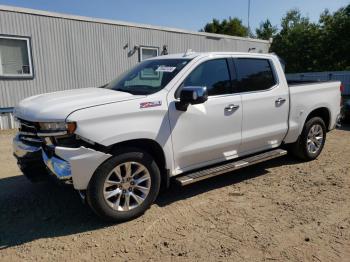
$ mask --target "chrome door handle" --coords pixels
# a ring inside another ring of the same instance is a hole
[[[286,99],[282,98],[277,98],[279,99],[275,100],[275,104],[277,105],[280,105],[286,101]]]
[[[235,110],[239,108],[239,105],[238,105],[231,104],[227,106],[226,105],[225,110],[230,112],[231,111]]]

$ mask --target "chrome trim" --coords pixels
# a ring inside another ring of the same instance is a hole
[[[60,131],[56,132],[39,132],[38,131],[37,136],[43,137],[58,136],[62,136],[68,134],[68,132],[66,131]]]
[[[276,100],[275,101],[276,106],[280,106],[281,105],[285,102],[286,102],[286,99],[279,97],[281,98],[279,98]]]
[[[20,120],[19,121],[20,125],[23,126],[21,125],[31,128],[36,129],[35,125],[31,125],[27,124],[24,122]]]
[[[37,147],[37,146],[28,145],[24,143],[20,140],[19,135],[16,135],[13,140],[13,148],[14,154],[18,157],[22,157],[20,158],[26,157],[27,154],[30,154],[35,153],[41,150],[41,146]]]
[[[32,142],[42,143],[43,141],[43,140],[39,138],[34,138],[28,137],[24,136],[26,137],[21,137],[21,140]]]
[[[199,171],[180,176],[175,178],[176,182],[177,182],[182,186],[188,185],[202,180],[229,172],[235,170],[252,165],[265,161],[282,156],[287,154],[287,151],[282,149],[276,149],[271,151],[270,151],[251,156],[240,160],[231,162],[222,165],[211,167],[213,168],[199,170]]]
[[[226,112],[227,111],[230,112],[234,110],[237,110],[240,106],[239,105],[231,104],[225,107]]]
[[[35,133],[20,131],[19,130],[18,134],[22,135],[37,136],[37,134]]]

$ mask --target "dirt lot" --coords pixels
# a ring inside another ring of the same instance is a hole
[[[116,225],[104,224],[82,204],[76,193],[69,187],[60,187],[47,183],[31,184],[21,175],[12,156],[11,143],[13,132],[0,132],[0,261],[38,260],[67,261],[75,260],[156,261],[180,260],[193,261],[287,261],[350,261],[350,128],[330,132],[324,151],[317,161],[306,163],[299,163],[288,156],[183,188],[172,186],[168,192],[162,194],[154,205],[141,217],[133,221]]]

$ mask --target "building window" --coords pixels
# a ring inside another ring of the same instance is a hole
[[[158,56],[159,49],[156,47],[140,47],[140,61],[142,61],[146,59]]]
[[[0,78],[33,78],[33,71],[31,58],[31,54],[30,43],[29,38],[21,37],[0,36]]]

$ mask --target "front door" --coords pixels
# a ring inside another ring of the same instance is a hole
[[[229,68],[229,61],[225,58],[207,60],[198,65],[186,78],[183,82],[182,86],[207,86],[209,97],[205,103],[196,105],[190,105],[185,112],[176,110],[174,98],[168,97],[169,101],[169,114],[176,171],[178,173],[191,169],[226,160],[231,159],[237,156],[241,140],[241,129],[242,111],[241,96],[234,92],[232,78],[236,78]]]

